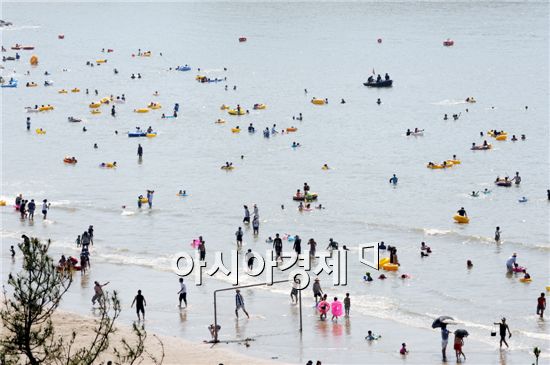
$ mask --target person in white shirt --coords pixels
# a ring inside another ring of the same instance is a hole
[[[183,278],[180,278],[179,281],[180,285],[180,289],[178,293],[179,295],[179,306],[181,309],[182,300],[185,304],[185,307],[187,307],[187,303],[186,296],[187,293],[186,289],[186,285],[184,282]]]

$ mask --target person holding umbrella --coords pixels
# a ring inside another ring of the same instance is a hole
[[[500,339],[500,348],[502,348],[502,346],[503,342],[506,346],[508,348],[509,346],[506,341],[506,331],[508,331],[509,337],[509,339],[512,335],[510,330],[509,327],[506,322],[506,318],[503,317],[500,323],[494,323],[494,325],[499,325]]]
[[[454,332],[455,337],[454,340],[454,349],[456,354],[457,362],[460,362],[460,355],[464,356],[463,357],[465,361],[466,360],[466,356],[463,352],[462,348],[464,344],[463,338],[469,335],[468,334],[467,330],[459,329]]]
[[[441,341],[442,349],[442,357],[443,361],[446,361],[446,349],[450,332],[447,328],[447,324],[448,324],[454,320],[452,317],[448,316],[441,316],[435,320],[432,324],[432,328],[441,328],[441,335],[442,343]]]

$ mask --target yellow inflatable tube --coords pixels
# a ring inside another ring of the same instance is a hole
[[[39,128],[34,131],[38,134],[46,134],[46,130],[44,130],[40,128]]]
[[[93,102],[89,104],[89,107],[92,108],[97,108],[101,106],[101,103],[99,102]]]
[[[134,112],[139,113],[148,113],[149,111],[149,109],[147,108],[138,108],[140,109],[135,109]]]
[[[233,128],[231,129],[232,133],[238,133],[242,130],[239,128]]]
[[[7,205],[6,201],[2,200],[0,200],[0,206],[6,206]]]
[[[247,113],[242,109],[241,108],[240,112],[236,109],[230,109],[229,111],[228,109],[228,114],[233,115],[243,115]]]
[[[97,62],[95,63],[100,64],[105,63],[108,61],[105,59],[99,59],[95,61]]]
[[[388,263],[384,265],[383,264],[383,269],[387,271],[397,271],[399,267],[397,264],[394,264]]]
[[[502,135],[497,135],[499,136],[495,137],[496,140],[501,141],[505,141],[507,139],[507,135],[505,134],[500,134]]]
[[[453,218],[457,223],[464,224],[468,224],[469,222],[469,218],[464,216],[461,216],[457,214],[458,215],[454,215]]]
[[[528,283],[532,281],[532,279],[530,278],[520,278],[519,281],[524,283]]]
[[[318,99],[314,98],[311,100],[311,104],[312,103],[316,105],[325,105],[325,100],[321,99]]]
[[[78,88],[73,88],[71,91],[71,92],[76,93],[80,92],[80,89]]]
[[[60,94],[64,94],[68,93],[68,91],[64,89],[62,89],[57,92]]]
[[[390,261],[391,260],[387,257],[385,258],[383,258],[379,260],[379,267],[383,267],[384,265],[389,263]]]
[[[45,106],[39,107],[39,109],[37,110],[41,111],[45,111],[54,110],[54,107],[50,105],[49,106]]]
[[[142,197],[142,198],[138,200],[142,203],[148,203],[148,198],[144,197]]]
[[[220,110],[227,110],[231,108],[227,105],[223,104],[220,106]]]
[[[98,109],[93,109],[92,111],[91,109],[91,114],[99,114],[102,112]]]

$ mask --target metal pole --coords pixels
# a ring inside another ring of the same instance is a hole
[[[216,343],[218,342],[217,317],[217,305],[216,300],[217,296],[215,295],[218,293],[214,292],[214,343]]]
[[[303,329],[302,322],[302,296],[301,294],[302,290],[299,290],[299,305],[300,323],[300,330],[299,328],[300,334],[302,331],[302,327]],[[300,284],[300,280],[298,280],[298,284]]]

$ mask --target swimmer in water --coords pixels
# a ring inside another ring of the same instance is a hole
[[[370,282],[374,280],[372,278],[370,272],[366,272],[364,278],[363,276],[364,281]]]
[[[474,197],[478,197],[479,195],[479,190],[478,192],[474,191],[472,191],[471,196]]]
[[[376,102],[379,106],[381,103],[382,103],[380,98],[378,98]]]
[[[398,177],[397,179],[396,174],[393,174],[392,178],[389,179],[389,182],[395,185],[396,185],[398,181]]]
[[[473,264],[471,260],[467,260],[467,268],[470,269],[473,267]]]

